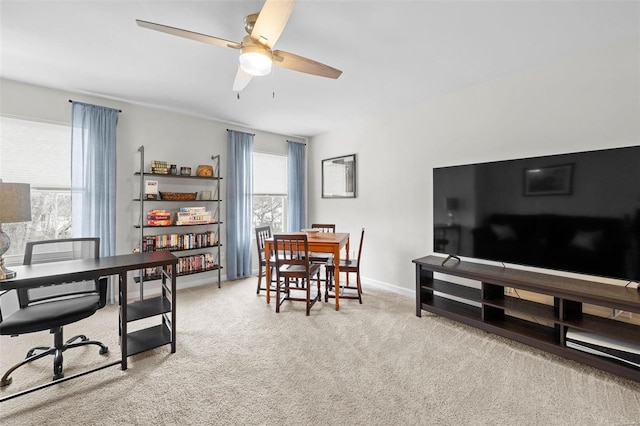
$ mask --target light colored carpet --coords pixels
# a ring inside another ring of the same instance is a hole
[[[112,367],[0,404],[0,420],[4,425],[67,424],[106,424],[166,425],[181,424],[225,425],[488,425],[640,425],[640,383],[630,381],[425,313],[417,319],[414,299],[366,287],[362,306],[353,300],[344,300],[338,313],[331,303],[315,304],[310,317],[304,317],[304,303],[292,302],[276,315],[273,305],[266,305],[264,294],[255,296],[255,279],[223,283],[222,288],[207,285],[178,292],[177,352],[171,355],[168,345],[130,358],[128,371]],[[79,330],[106,343],[112,352],[104,358],[93,347],[65,351],[65,371],[69,375],[118,355],[117,334],[117,308],[110,306],[90,318],[65,329],[67,338]],[[50,342],[52,336],[45,332],[11,338],[1,337],[0,366],[3,372],[32,346]],[[50,357],[13,372],[14,383],[0,392],[0,396],[44,382],[50,378],[52,361]]]

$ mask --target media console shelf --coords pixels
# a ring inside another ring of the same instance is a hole
[[[583,312],[583,304],[640,314],[640,293],[636,289],[584,280],[528,271],[467,262],[450,261],[442,266],[443,257],[428,256],[413,260],[416,267],[416,315],[420,318],[422,309],[481,329],[632,380],[640,381],[640,368],[624,362],[567,347],[567,330],[592,333],[606,339],[614,339],[640,347],[640,325],[599,316]],[[480,289],[433,277],[437,273],[480,281]],[[553,297],[554,306],[517,297],[519,290]],[[515,296],[508,295],[504,288],[515,288]]]

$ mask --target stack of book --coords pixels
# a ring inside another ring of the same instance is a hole
[[[210,211],[206,211],[206,207],[182,207],[177,214],[177,218],[176,225],[185,225],[208,224],[213,222],[212,215]]]
[[[151,164],[151,169],[152,173],[157,174],[167,174],[169,173],[169,169],[168,164],[166,161],[152,161]]]
[[[150,210],[147,214],[147,226],[168,226],[172,224],[171,217],[171,212],[164,210]]]

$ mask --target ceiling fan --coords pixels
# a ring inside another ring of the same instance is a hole
[[[253,76],[262,76],[270,73],[272,65],[318,76],[336,79],[341,75],[342,71],[310,59],[280,50],[273,50],[273,47],[280,36],[295,6],[295,0],[266,0],[260,12],[246,16],[244,20],[245,29],[248,34],[240,43],[208,35],[187,30],[141,20],[135,20],[139,26],[198,41],[222,47],[228,47],[240,50],[239,65],[233,85],[233,91],[242,91],[249,83]]]

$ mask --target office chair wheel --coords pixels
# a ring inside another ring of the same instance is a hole
[[[53,379],[54,381],[60,379],[64,377],[63,367],[61,363],[60,365],[54,365],[54,370]]]
[[[101,346],[100,351],[99,349],[99,354],[102,355],[106,354],[110,351],[109,350],[107,346]]]

